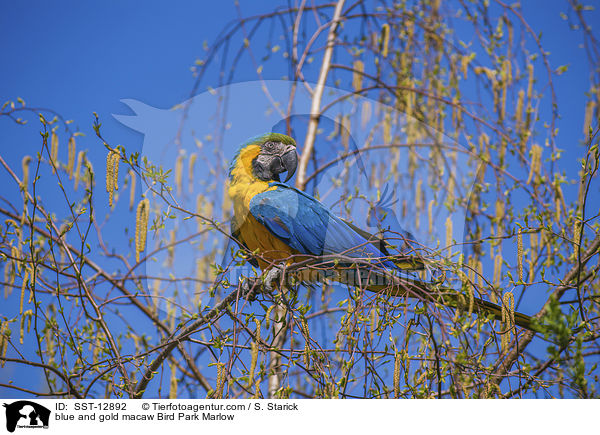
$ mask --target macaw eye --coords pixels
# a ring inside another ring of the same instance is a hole
[[[272,142],[266,142],[263,146],[264,149],[270,151],[274,150],[275,148],[275,144]]]

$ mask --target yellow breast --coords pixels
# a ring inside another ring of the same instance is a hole
[[[232,170],[229,191],[234,207],[234,226],[239,233],[240,242],[244,243],[250,251],[257,252],[259,265],[263,270],[271,263],[279,263],[295,253],[289,246],[276,237],[250,214],[250,202],[254,196],[268,190],[274,190],[274,187],[269,187],[268,182],[259,180],[252,175],[251,163],[261,150],[259,146],[249,146],[240,152],[237,161]]]
[[[263,270],[272,264],[278,264],[287,259],[295,253],[293,249],[276,237],[265,227],[251,215],[247,215],[247,218],[243,222],[239,228],[240,236],[242,240],[250,250],[258,254],[257,258],[260,268]]]

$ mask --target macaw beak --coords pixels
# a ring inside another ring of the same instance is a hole
[[[287,182],[295,173],[297,168],[298,162],[298,157],[296,152],[295,147],[292,146],[287,152],[280,157],[283,166],[287,172],[287,176],[284,182]]]

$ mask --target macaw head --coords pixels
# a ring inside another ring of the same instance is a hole
[[[279,133],[269,133],[252,139],[241,147],[238,153],[233,160],[230,172],[231,177],[235,177],[239,171],[243,171],[262,181],[280,181],[279,173],[287,172],[285,183],[293,176],[296,170],[298,162],[298,156],[296,150],[296,143],[293,138]]]

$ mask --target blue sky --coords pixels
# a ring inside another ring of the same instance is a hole
[[[78,147],[90,149],[90,158],[98,168],[102,167],[106,152],[92,131],[93,112],[99,113],[105,136],[132,151],[142,148],[143,136],[115,120],[111,114],[132,114],[120,99],[139,100],[151,106],[166,109],[189,98],[194,81],[190,68],[195,60],[204,56],[203,41],[211,42],[226,24],[238,16],[233,1],[215,2],[143,2],[110,2],[99,4],[88,1],[66,1],[58,3],[24,1],[20,2],[3,2],[0,7],[0,101],[22,97],[29,106],[51,108],[71,120],[87,136],[78,140]],[[563,1],[532,0],[523,2],[524,15],[536,32],[541,32],[543,45],[551,52],[550,59],[553,69],[568,63],[569,72],[555,79],[561,118],[557,147],[567,150],[560,167],[574,177],[579,165],[573,156],[581,154],[582,126],[589,71],[580,33],[569,30],[568,23],[558,14],[568,8]],[[33,126],[15,129],[7,119],[0,119],[0,152],[9,163],[19,167],[22,156],[39,150],[39,135]],[[252,2],[240,1],[244,15],[254,11],[271,11],[275,2]],[[255,78],[248,60],[242,62],[240,68],[248,68],[248,73],[240,72],[239,78]],[[586,13],[589,24],[600,23],[600,10]],[[281,79],[278,72],[263,71],[266,79]],[[216,83],[216,77],[207,76],[204,85]]]
[[[20,96],[31,106],[52,108],[72,120],[85,134],[91,135],[92,111],[99,114],[108,133],[118,133],[119,142],[140,146],[142,137],[110,118],[113,113],[129,113],[119,100],[123,98],[132,98],[160,108],[168,108],[190,96],[193,79],[190,69],[196,59],[204,56],[203,41],[211,42],[224,25],[238,16],[232,1],[210,3],[197,2],[178,2],[175,6],[162,2],[110,2],[101,5],[87,1],[67,1],[52,3],[37,1],[3,2],[0,8],[0,98],[4,100]],[[572,137],[580,137],[584,104],[583,93],[588,90],[587,62],[583,48],[577,47],[582,41],[580,33],[569,30],[567,22],[558,14],[567,9],[562,1],[531,0],[524,2],[524,14],[534,29],[542,34],[542,41],[551,53],[550,58],[553,67],[570,64],[570,72],[555,79],[560,109],[565,121],[572,117],[572,122],[561,122],[559,141],[565,147],[573,144]],[[274,2],[255,2],[241,1],[241,8],[244,13],[272,10]],[[586,12],[589,23],[600,22],[600,11]],[[265,78],[281,79],[265,70]],[[216,79],[208,77],[207,85]]]
[[[135,98],[157,107],[167,108],[189,96],[193,80],[189,68],[197,57],[202,55],[202,41],[215,35],[234,12],[232,5],[225,2],[214,2],[209,14],[200,2],[189,2],[176,9],[164,2],[145,2],[143,7],[134,2],[108,2],[102,5],[90,2],[67,1],[52,4],[45,2],[5,2],[0,6],[1,60],[2,66],[0,92],[1,99],[21,97],[31,106],[49,107],[75,120],[75,124],[90,137],[93,111],[97,112],[111,133],[116,129],[120,142],[141,145],[141,137],[112,119],[110,114],[123,112],[122,98]]]

